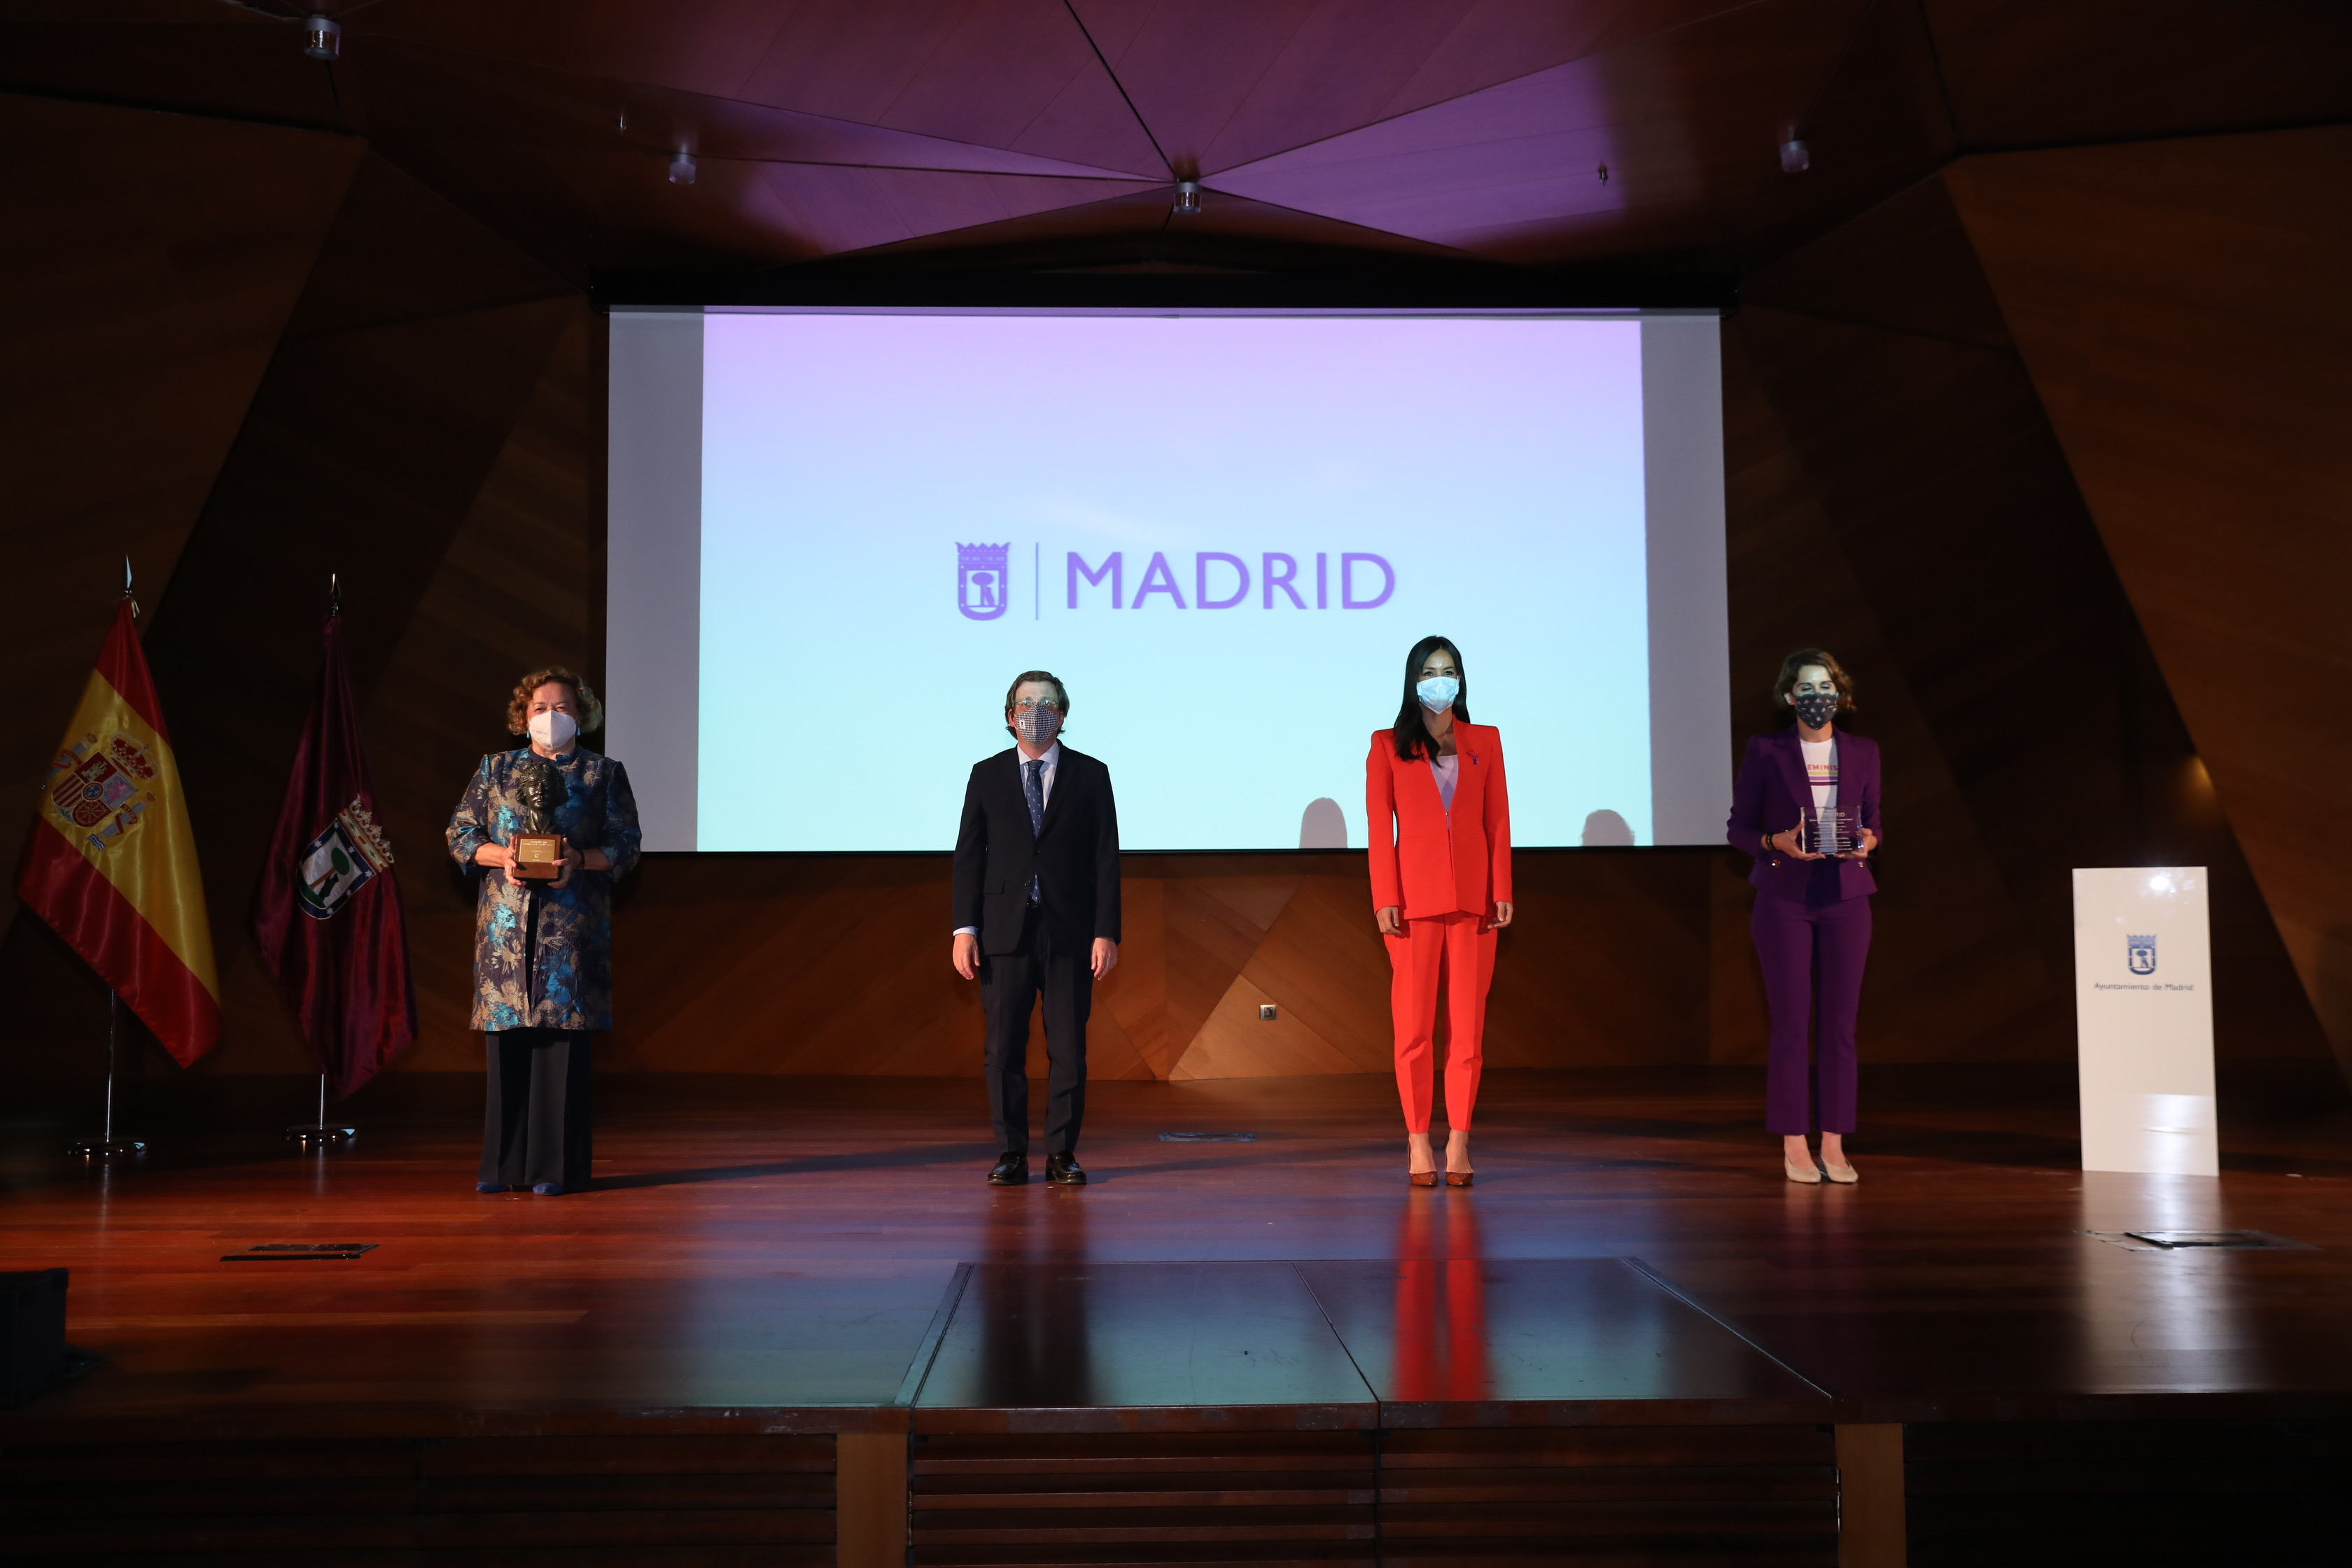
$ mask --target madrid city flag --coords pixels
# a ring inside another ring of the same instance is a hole
[[[418,1021],[401,902],[389,841],[376,819],[377,806],[340,641],[340,616],[327,619],[319,686],[293,763],[252,911],[252,929],[266,963],[281,985],[338,1098],[352,1094],[415,1039]]]
[[[218,989],[196,854],[173,753],[126,595],[48,775],[19,867],[17,895],[95,970],[184,1067],[215,1045],[221,1030]]]

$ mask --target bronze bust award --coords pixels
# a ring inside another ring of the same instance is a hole
[[[526,825],[509,840],[514,858],[511,874],[518,879],[553,881],[562,874],[566,847],[564,838],[554,830],[554,811],[566,792],[558,770],[543,758],[532,757],[520,767],[518,797],[527,812]]]

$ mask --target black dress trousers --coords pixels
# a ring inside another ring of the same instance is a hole
[[[589,1183],[592,1163],[592,1033],[532,1027],[486,1033],[488,1079],[484,1139],[479,1180],[486,1184],[524,1188],[551,1182],[572,1191]]]
[[[1044,1136],[1047,1153],[1074,1153],[1080,1131],[1086,1090],[1086,1027],[1091,1006],[1091,949],[1074,952],[1062,952],[1034,905],[1024,922],[1021,939],[1013,952],[982,956],[980,976],[986,1023],[985,1073],[998,1148],[1025,1153],[1029,1147],[1029,1089],[1025,1063],[1032,1015],[1041,995],[1050,1068]]]

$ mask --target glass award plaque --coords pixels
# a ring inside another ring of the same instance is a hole
[[[1855,813],[1850,806],[1818,807],[1808,805],[1803,808],[1803,847],[1810,853],[1833,857],[1848,854],[1861,847],[1862,831]]]

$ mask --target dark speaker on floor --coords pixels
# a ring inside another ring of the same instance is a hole
[[[79,1366],[69,1363],[64,1337],[68,1269],[58,1268],[45,1270],[0,1273],[0,1407],[16,1407],[63,1381]]]

